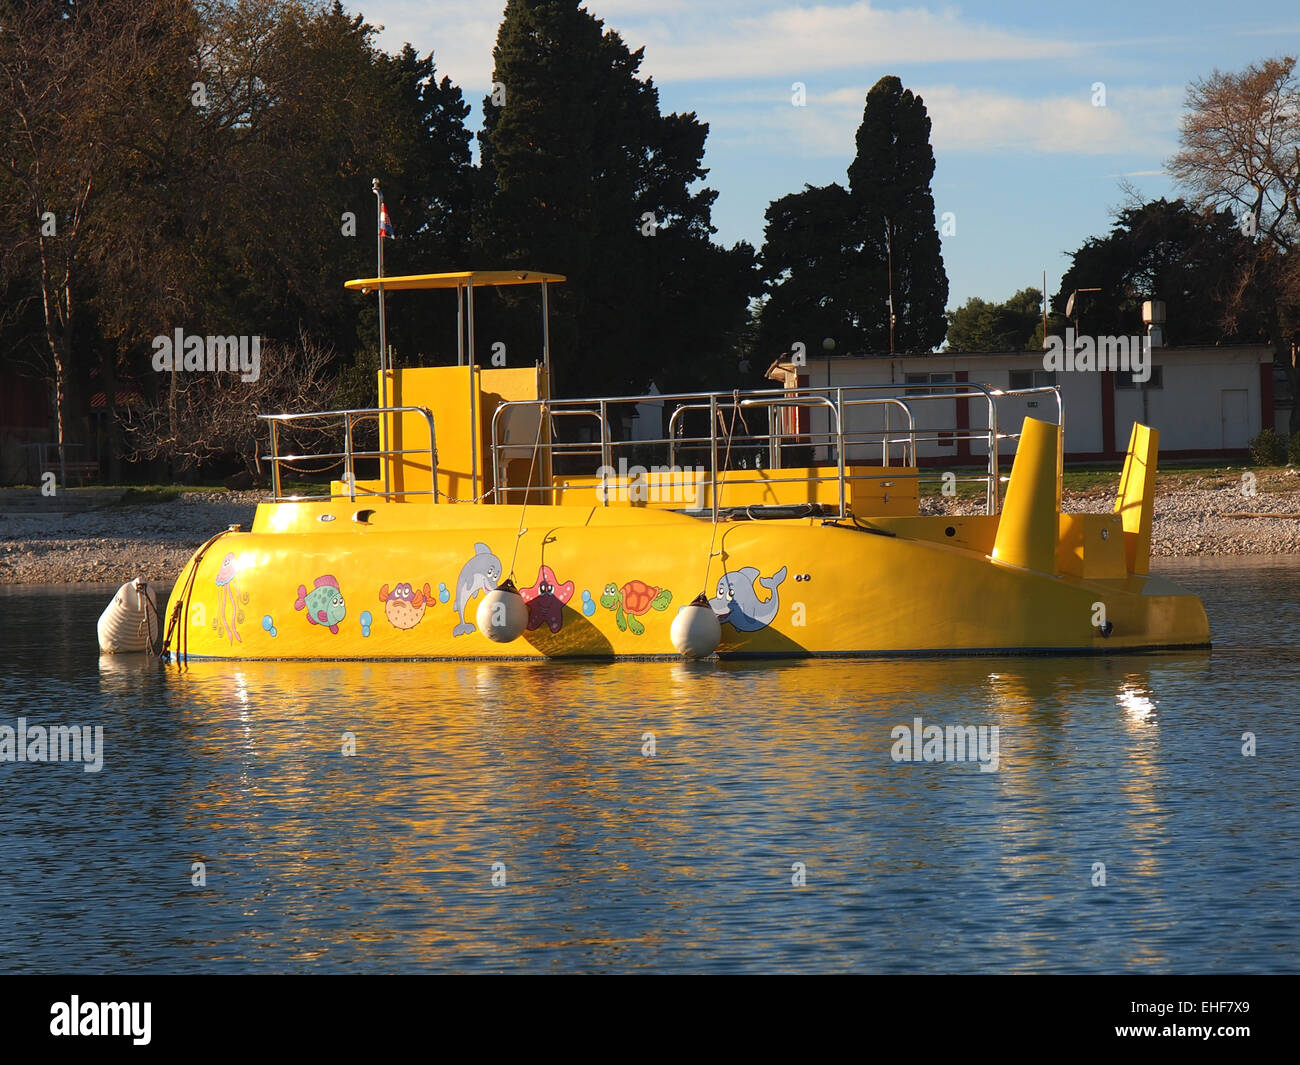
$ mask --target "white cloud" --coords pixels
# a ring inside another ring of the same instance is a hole
[[[1183,87],[1135,88],[1110,87],[1107,107],[1094,107],[1084,85],[1079,93],[1072,96],[1025,98],[978,90],[938,87],[922,92],[933,122],[933,141],[937,149],[956,150],[1005,149],[1060,154],[1167,154],[1175,149],[1177,121],[1183,95]]]
[[[1182,87],[1136,88],[1110,87],[1107,107],[1094,107],[1086,84],[1076,95],[1033,97],[949,86],[911,87],[923,98],[932,122],[931,141],[937,153],[1004,151],[1076,155],[1106,155],[1137,154],[1158,161],[1176,150],[1177,121],[1182,99]],[[851,157],[868,85],[809,95],[806,107],[793,107],[789,101],[773,102],[770,95],[749,97],[753,102],[710,112],[712,133],[727,144],[780,144],[806,155]]]
[[[753,5],[740,5],[725,13],[700,5],[687,16],[640,29],[646,47],[646,65],[659,81],[784,76],[811,78],[823,72],[842,69],[956,61],[1057,59],[1078,54],[1084,46],[1073,41],[996,28],[967,18],[954,8],[932,11],[920,7],[881,11],[864,0],[844,6],[794,6],[787,4],[753,15]]]
[[[868,84],[817,93],[831,72],[895,69],[906,63],[1035,61],[1085,57],[1094,49],[1085,43],[994,27],[969,18],[955,8],[882,10],[863,0],[840,6],[799,6],[787,0],[722,0],[706,6],[677,0],[589,0],[588,8],[634,47],[647,45],[643,71],[660,81],[711,80],[718,86],[698,102],[697,110],[711,125],[710,145],[759,145],[815,157],[850,157]],[[1173,152],[1184,88],[1128,88],[1108,82],[1108,108],[1091,107],[1090,80],[1082,78],[1076,95],[1033,96],[946,84],[910,87],[924,96],[933,124],[932,142],[938,152],[1010,151],[1081,155],[1138,153],[1156,163]],[[421,53],[433,49],[439,73],[449,75],[475,108],[491,83],[493,47],[506,0],[442,0],[434,10],[423,0],[379,0],[367,13],[384,27],[379,43],[392,51],[409,39]],[[795,108],[790,103],[790,84],[796,80],[808,83],[807,107]]]
[[[660,82],[768,77],[813,78],[827,71],[917,63],[1059,59],[1080,54],[1087,47],[1077,41],[999,28],[968,18],[955,8],[882,10],[863,0],[842,6],[793,4],[788,0],[766,4],[736,0],[707,4],[689,4],[679,0],[589,0],[588,9],[634,48],[646,45],[644,71]],[[506,3],[481,0],[441,0],[435,9],[424,0],[378,0],[365,11],[371,21],[385,25],[379,43],[393,51],[409,40],[421,53],[434,48],[440,69],[467,91],[486,92],[492,71],[491,51]]]

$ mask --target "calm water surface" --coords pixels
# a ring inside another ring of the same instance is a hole
[[[1204,595],[1216,644],[1212,652],[1100,658],[970,658],[722,664],[648,663],[199,664],[186,669],[98,656],[93,623],[114,589],[0,589],[0,643],[6,651],[0,723],[103,725],[104,766],[0,762],[0,971],[840,971],[1298,971],[1300,942],[1297,703],[1300,698],[1300,561],[1189,560],[1157,567]],[[891,760],[892,727],[923,723],[999,726],[999,770],[985,773],[972,763],[910,764]],[[192,863],[206,863],[206,886],[191,885]],[[1242,756],[1242,733],[1256,734],[1256,756]],[[343,733],[355,734],[356,755],[342,756]]]

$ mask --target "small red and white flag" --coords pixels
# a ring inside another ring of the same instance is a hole
[[[393,227],[385,205],[381,202],[380,206],[379,223],[379,236],[395,239],[395,235]]]

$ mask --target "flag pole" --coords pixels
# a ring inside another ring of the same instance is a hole
[[[380,408],[388,407],[387,386],[387,356],[384,288],[381,279],[378,289],[380,364]],[[383,279],[383,200],[378,178],[373,178],[372,187],[377,203],[376,209],[378,278]],[[390,463],[387,456],[383,456],[385,491],[385,500],[389,500],[390,490]],[[385,450],[390,433],[384,431],[380,446],[381,451]],[[381,415],[381,428],[392,429],[387,421],[388,415]]]
[[[383,279],[383,229],[382,222],[383,200],[378,178],[374,178],[372,182],[372,188],[376,197],[377,205],[376,209],[377,227],[377,256],[378,268],[377,277]],[[379,298],[380,371],[387,370],[387,360],[384,289],[381,283],[378,294]]]

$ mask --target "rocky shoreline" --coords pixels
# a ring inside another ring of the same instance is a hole
[[[241,492],[188,492],[169,502],[146,505],[117,505],[71,513],[0,513],[0,584],[120,583],[138,575],[164,586],[173,581],[195,549],[211,536],[234,523],[250,527],[257,504],[266,498],[262,491]],[[1234,484],[1199,487],[1180,486],[1157,489],[1152,554],[1163,557],[1300,554],[1300,476],[1289,470],[1293,482],[1247,496]],[[1110,491],[1065,492],[1064,507],[1067,511],[1108,511],[1114,492]],[[983,509],[979,501],[933,498],[923,501],[924,513],[976,513]]]

